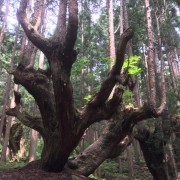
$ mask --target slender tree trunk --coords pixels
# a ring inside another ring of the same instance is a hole
[[[22,159],[26,159],[26,144],[25,139],[23,136],[20,141],[20,146],[19,157]]]
[[[36,159],[36,152],[37,138],[37,131],[36,131],[32,129],[30,131],[30,145],[29,158],[29,162],[37,160]]]
[[[155,107],[156,103],[156,90],[155,77],[155,73],[154,56],[154,39],[152,23],[151,17],[151,13],[149,0],[145,0],[146,17],[147,27],[148,44],[148,59],[147,64],[148,62],[149,76],[148,76],[150,95],[150,100],[151,104]]]
[[[108,24],[109,40],[109,49],[110,63],[110,67],[111,69],[114,64],[115,56],[115,47],[114,32],[114,25],[113,18],[114,20],[113,9],[113,0],[107,0],[108,16]]]
[[[43,70],[44,68],[43,69],[44,63],[44,55],[42,51],[41,50],[40,54],[38,67]]]
[[[129,146],[126,148],[128,163],[128,176],[129,180],[134,180],[135,178],[134,170],[133,163],[134,165],[133,160],[132,148],[133,147]]]
[[[180,75],[180,69],[179,60],[177,52],[177,48],[174,49],[175,58],[177,63],[177,67],[178,75]]]
[[[83,15],[82,13],[81,19],[80,23],[81,21],[81,49],[82,57],[83,59],[85,55],[84,48],[84,22]],[[84,90],[85,92],[84,85],[84,66],[82,66],[81,73],[81,105],[84,106],[84,98],[85,94]],[[84,2],[81,0],[82,12],[83,14],[84,12]]]
[[[167,49],[167,58],[169,66],[171,78],[172,84],[172,86],[175,90],[177,87],[176,80],[173,68],[172,61],[172,54],[170,49]]]
[[[168,168],[169,172],[170,180],[176,180],[178,177],[178,171],[176,165],[176,164],[174,156],[173,147],[171,143],[169,142],[167,145],[168,162]]]
[[[162,43],[160,31],[160,24],[159,26],[160,21],[160,17],[157,16],[157,13],[156,16],[156,20],[158,35],[158,45],[159,55],[159,59],[161,63],[161,103],[159,109],[160,112],[163,112],[166,107],[166,88],[165,81],[164,68],[165,64],[164,66],[164,62],[162,50]]]
[[[124,30],[124,0],[121,0],[120,3],[120,37],[123,32]]]

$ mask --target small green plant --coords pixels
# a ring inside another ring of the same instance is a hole
[[[88,102],[91,100],[92,96],[93,95],[88,95],[84,97],[84,101],[85,100]]]
[[[124,69],[128,69],[128,73],[132,75],[138,75],[142,70],[139,66],[138,68],[138,63],[141,57],[139,56],[138,56],[134,55],[136,56],[131,56],[125,59],[125,61],[123,65],[123,66]]]

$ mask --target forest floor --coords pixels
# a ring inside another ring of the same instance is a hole
[[[39,168],[38,160],[34,162],[30,163],[27,165],[23,167],[20,167],[24,164],[17,165],[19,166],[17,168],[5,169],[8,167],[1,168],[1,165],[0,168],[0,180],[42,180],[40,179],[45,180],[85,180],[89,179],[79,174],[75,171],[67,169],[68,170],[63,170],[62,172],[58,173],[53,173],[47,172]]]
[[[76,172],[67,170],[62,171],[64,172],[58,173],[54,173],[46,172],[40,169],[9,169],[11,170],[0,171],[0,180],[42,180],[40,179],[45,180],[85,180],[89,179],[85,177],[80,175]]]
[[[23,168],[21,167],[25,165],[25,163],[17,164],[12,163],[11,168],[13,169],[9,169],[11,165],[7,164],[7,165],[2,167],[0,164],[0,180],[41,180],[39,179],[48,180],[85,180],[89,179],[85,177],[80,175],[75,171],[67,170],[62,171],[64,172],[58,173],[52,173],[44,171],[41,169],[39,167],[38,169],[36,164],[31,164]],[[152,180],[152,177],[149,172],[147,167],[146,167],[145,163],[140,163],[142,164],[136,165],[134,167],[135,175],[135,179],[138,180]],[[128,180],[128,172],[126,168],[125,167],[123,171],[121,174],[118,178],[113,179],[111,178],[113,180]],[[109,180],[109,178],[105,178],[96,178],[99,180],[103,179],[104,180]]]

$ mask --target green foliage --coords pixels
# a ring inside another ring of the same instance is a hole
[[[83,98],[88,102],[91,100],[92,96],[93,95],[88,95]]]
[[[123,104],[127,105],[128,104],[133,104],[134,102],[134,96],[133,98],[134,95],[132,91],[126,90],[125,89],[123,96]]]
[[[82,72],[80,71],[85,68],[85,66],[86,68],[90,60],[88,59],[90,58],[84,57],[80,57],[73,66],[72,72],[72,76],[78,75]]]
[[[128,69],[128,73],[132,75],[136,75],[140,74],[141,70],[141,69],[142,68],[138,67],[138,63],[141,58],[142,57],[138,56],[134,55],[136,56],[131,56],[125,59],[125,61],[123,65],[123,66],[124,69]]]

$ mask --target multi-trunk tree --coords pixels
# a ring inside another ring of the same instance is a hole
[[[158,113],[151,104],[145,104],[142,108],[136,109],[123,107],[122,103],[123,87],[128,86],[129,77],[126,73],[121,74],[122,67],[126,51],[126,46],[128,42],[133,36],[133,32],[131,28],[124,31],[120,38],[119,43],[116,49],[116,57],[114,63],[106,78],[102,83],[100,89],[87,104],[85,107],[80,110],[76,109],[73,102],[73,91],[70,78],[71,74],[72,66],[75,62],[77,58],[78,52],[75,48],[75,43],[77,38],[78,26],[78,4],[77,0],[67,0],[59,1],[59,11],[57,27],[53,36],[49,39],[40,34],[36,25],[29,22],[26,12],[28,0],[21,0],[19,9],[17,13],[17,17],[29,40],[40,50],[44,53],[47,59],[49,66],[47,70],[28,68],[23,63],[19,64],[16,70],[12,72],[15,84],[20,84],[26,88],[29,93],[33,96],[39,108],[41,115],[40,117],[34,117],[23,111],[20,106],[21,95],[15,92],[15,97],[16,107],[7,111],[7,114],[15,116],[25,125],[39,132],[43,138],[44,144],[40,164],[43,169],[56,172],[64,170],[65,164],[70,168],[74,169],[87,176],[93,172],[105,159],[118,156],[128,145],[131,140],[131,133],[136,123],[150,117],[156,117]],[[94,123],[103,120],[107,120],[107,126],[100,138],[86,149],[73,160],[68,161],[68,158],[81,139],[86,129]],[[113,94],[109,100],[109,97],[116,84],[116,87]],[[129,141],[122,141],[127,138]]]

